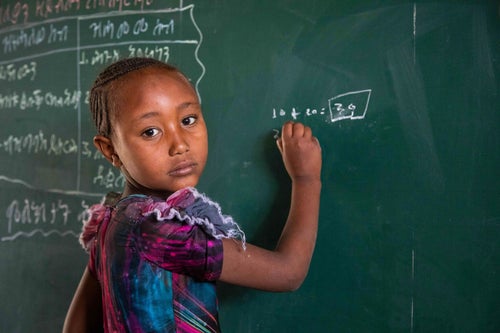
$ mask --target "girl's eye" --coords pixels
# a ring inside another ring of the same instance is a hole
[[[182,119],[182,121],[181,121],[184,126],[188,126],[192,125],[196,122],[197,118],[196,116],[189,116],[187,117]]]
[[[149,128],[151,129],[148,129],[143,132],[143,136],[148,137],[152,137],[156,136],[159,132],[159,130],[154,128]]]

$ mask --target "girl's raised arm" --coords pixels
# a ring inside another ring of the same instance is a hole
[[[289,291],[297,289],[306,277],[316,241],[318,221],[321,184],[321,150],[318,140],[313,136],[310,128],[299,123],[288,122],[283,125],[281,138],[277,142],[280,151],[287,171],[292,181],[291,203],[288,217],[277,246],[274,251],[267,250],[248,244],[246,250],[242,249],[241,244],[231,239],[224,240],[224,259],[222,273],[219,280],[230,283],[270,291]]]

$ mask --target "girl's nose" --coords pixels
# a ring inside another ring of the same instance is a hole
[[[181,154],[185,153],[189,151],[189,145],[187,141],[182,134],[182,133],[175,132],[173,133],[172,133],[170,145],[169,150],[169,155],[172,156]]]

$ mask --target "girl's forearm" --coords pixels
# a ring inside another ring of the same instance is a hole
[[[291,203],[288,217],[277,246],[276,250],[283,258],[286,263],[288,278],[291,284],[291,289],[297,289],[306,277],[315,246],[318,226],[320,200],[321,182],[319,179],[301,179],[292,181],[292,190]]]

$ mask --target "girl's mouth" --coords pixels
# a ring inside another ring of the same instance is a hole
[[[189,161],[183,161],[175,166],[175,167],[168,172],[169,177],[170,176],[177,177],[181,177],[189,175],[195,171],[197,165],[195,162]]]

